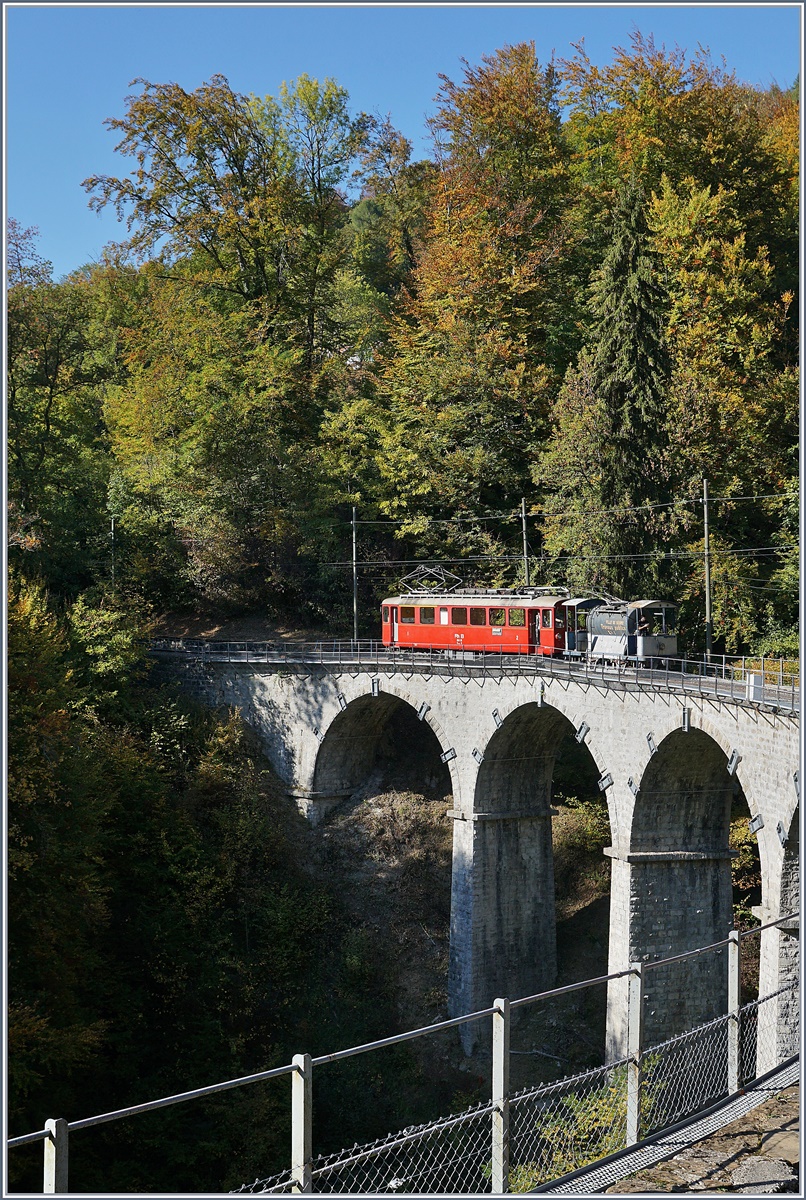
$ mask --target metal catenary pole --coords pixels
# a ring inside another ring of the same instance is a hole
[[[525,586],[530,586],[530,577],[528,551],[526,516],[526,500],[523,496],[521,507],[522,534],[523,540],[523,553],[525,581]]]
[[[357,571],[357,546],[356,523],[356,507],[352,506],[352,560],[353,582],[353,635],[354,641],[358,642],[358,594]]]
[[[710,664],[712,647],[712,614],[711,591],[710,550],[709,525],[708,488],[708,480],[703,478],[704,533],[705,586],[706,620],[706,659]]]

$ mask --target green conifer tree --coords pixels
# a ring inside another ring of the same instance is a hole
[[[601,502],[604,509],[636,509],[667,500],[665,481],[666,415],[670,363],[664,336],[666,299],[649,242],[642,191],[632,184],[621,190],[614,215],[613,238],[594,285],[595,326],[593,338],[592,389],[600,404],[604,422],[605,444],[601,475]],[[643,568],[650,560],[637,557],[653,553],[658,524],[649,510],[612,514],[620,519],[610,522],[612,554],[622,556],[615,560],[612,575],[616,587],[625,593],[655,581]]]

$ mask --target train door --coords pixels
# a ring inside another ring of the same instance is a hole
[[[398,606],[394,605],[391,609],[392,631],[392,644],[398,644],[399,632],[399,611]]]
[[[554,648],[554,640],[555,634],[554,630],[553,609],[549,608],[544,608],[540,610],[540,652],[549,655],[553,654]]]
[[[566,614],[563,606],[559,605],[554,609],[555,634],[554,643],[554,651],[562,653],[566,648]]]
[[[539,653],[540,631],[540,610],[528,610],[528,648],[530,653]]]
[[[564,607],[566,628],[565,651],[568,654],[574,653],[577,649],[576,607],[569,605]]]

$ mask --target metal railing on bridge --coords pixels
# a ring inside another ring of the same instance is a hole
[[[523,654],[389,647],[378,641],[265,642],[159,638],[148,643],[152,653],[202,662],[287,666],[313,665],[385,673],[402,672],[500,678],[504,676],[541,676],[637,690],[659,690],[761,706],[784,713],[800,712],[800,679],[798,662],[781,658],[715,655],[710,660],[689,658],[648,660],[622,659],[615,662],[582,658],[554,658]]]
[[[352,1048],[316,1057],[300,1053],[286,1065],[81,1120],[49,1119],[41,1130],[9,1139],[8,1149],[44,1142],[44,1194],[68,1192],[68,1142],[71,1134],[102,1124],[283,1076],[291,1076],[291,1151],[288,1169],[236,1189],[240,1193],[440,1194],[525,1192],[637,1143],[644,1138],[738,1092],[768,1068],[784,1060],[779,1052],[779,1008],[797,1014],[797,979],[788,980],[774,992],[742,1005],[740,989],[742,942],[778,925],[791,931],[798,913],[790,913],[751,931],[731,931],[727,939],[666,959],[633,963],[625,970],[516,1000],[497,998],[489,1008]],[[450,1116],[403,1129],[373,1142],[314,1157],[312,1104],[314,1073],[330,1065],[405,1042],[439,1037],[462,1026],[492,1020],[491,1088],[489,1098]],[[513,1012],[538,1007],[543,1024],[547,1004],[629,977],[626,1054],[620,1059],[550,1082],[511,1087],[512,1062],[518,1054],[557,1057],[540,1049],[520,1050],[512,1047]],[[653,970],[711,954],[725,958],[724,1009],[702,1025],[649,1046],[644,1039],[645,980]]]

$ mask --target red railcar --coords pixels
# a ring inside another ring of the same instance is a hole
[[[443,592],[417,592],[385,599],[382,606],[382,637],[384,645],[428,649],[518,653],[552,656],[562,655],[566,649],[566,604],[570,594],[535,588],[526,588],[517,591],[477,590]]]

